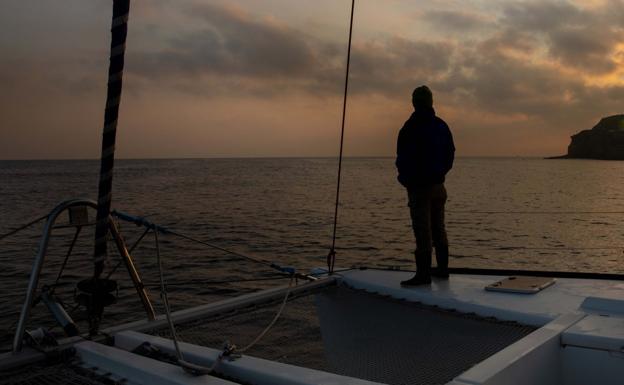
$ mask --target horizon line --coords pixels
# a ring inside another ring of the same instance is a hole
[[[147,157],[143,158],[125,157],[118,157],[114,160],[198,160],[221,159],[225,160],[230,159],[319,159],[338,159],[338,156],[207,156],[205,157]],[[5,161],[97,161],[102,160],[99,158],[32,158],[10,159],[4,159],[0,158],[0,162]],[[527,158],[544,159],[549,156],[537,155],[459,155],[454,158]],[[342,158],[361,159],[378,159],[395,158],[395,155],[349,155]]]

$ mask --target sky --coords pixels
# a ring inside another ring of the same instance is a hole
[[[346,156],[394,156],[398,131],[411,112],[410,95],[414,87],[426,83],[433,91],[436,111],[451,127],[459,156],[543,156],[564,154],[572,134],[592,127],[602,117],[624,112],[624,0],[437,0],[356,0],[355,19],[345,142]],[[133,0],[131,5],[123,91],[116,146],[117,158],[136,158],[334,156],[338,153],[350,6],[350,0]],[[2,0],[0,8],[0,159],[80,159],[99,158],[110,41],[111,0]]]

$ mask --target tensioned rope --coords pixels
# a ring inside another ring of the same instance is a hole
[[[163,232],[215,249],[236,257],[263,264],[272,268],[276,268],[284,273],[291,273],[290,267],[282,267],[271,262],[252,257],[229,249],[223,248],[211,243],[194,238],[185,235],[151,223],[145,220],[145,217],[135,217],[113,210],[111,214],[121,219],[140,225],[144,225],[146,229],[132,245],[129,249],[130,253],[135,249],[147,234],[152,226],[156,226]],[[449,213],[466,214],[501,215],[513,214],[540,215],[575,215],[579,214],[620,215],[624,213],[620,211],[496,211],[448,210]],[[505,249],[550,250],[579,250],[624,249],[624,247],[618,246],[576,247],[561,246],[559,247],[535,247],[502,245],[497,247],[487,247],[488,249],[497,250]],[[27,228],[48,217],[48,214],[38,218],[16,228],[4,234],[0,235],[0,240],[7,238]],[[484,248],[485,245],[469,244],[462,244],[462,247],[471,247]],[[121,264],[121,262],[114,267],[107,277],[108,279]],[[73,225],[59,226],[54,228],[76,227]],[[410,227],[407,231],[412,231]],[[306,276],[313,276],[309,274]]]
[[[210,374],[219,362],[219,360],[215,360],[213,367],[209,368],[205,368],[194,364],[184,360],[179,344],[174,323],[172,317],[168,299],[168,295],[165,284],[159,245],[158,235],[159,231],[154,228],[153,235],[154,233],[156,255],[159,274],[160,288],[160,293],[165,309],[166,317],[170,330],[175,349],[177,362],[185,371],[189,371],[193,374]]]
[[[48,217],[48,214],[45,215],[40,217],[27,223],[16,228],[2,235],[0,235],[0,240],[1,240],[17,233],[39,222]]]
[[[289,297],[296,277],[294,273],[290,273],[290,281],[280,307],[270,323],[247,345],[243,348],[239,348],[235,345],[226,342],[224,349],[213,363],[211,367],[206,367],[189,362],[185,360],[179,345],[176,329],[172,318],[164,276],[158,236],[159,229],[155,227],[152,229],[154,234],[156,255],[159,274],[160,292],[165,309],[166,317],[174,345],[177,363],[186,371],[194,375],[207,375],[211,374],[225,357],[232,358],[238,357],[253,347],[264,337],[275,324],[282,314],[284,310]]]
[[[589,215],[593,214],[600,215],[623,215],[624,211],[494,211],[460,210],[447,210],[447,213],[460,214],[472,214],[495,215],[580,215],[578,214]],[[0,235],[0,241],[23,230],[39,222],[48,217],[47,214],[36,219],[18,227],[4,234]],[[54,227],[56,228],[75,227],[74,225],[61,226],[63,225]],[[146,235],[145,232],[141,238]],[[130,250],[134,248],[133,246]]]
[[[530,246],[510,245],[494,246],[486,247],[485,245],[465,244],[460,243],[459,245],[463,248],[477,248],[482,250],[503,251],[520,251],[525,250],[548,251],[564,251],[587,250],[624,250],[624,246],[592,246],[584,247],[564,246],[558,247],[554,246],[548,247],[540,247],[538,246],[534,247]]]
[[[624,211],[484,211],[462,210],[446,210],[450,213],[467,214],[482,214],[486,215],[503,214],[536,215],[565,215],[588,214],[597,214],[606,215],[615,214],[620,215],[624,214]]]
[[[102,272],[107,258],[107,236],[109,228],[109,218],[112,194],[112,188],[115,144],[119,107],[121,98],[125,48],[130,0],[113,0],[113,10],[111,28],[111,43],[107,93],[101,151],[100,179],[99,180],[94,252],[94,278],[98,278]]]
[[[336,253],[335,248],[339,203],[341,179],[342,162],[343,156],[344,133],[345,129],[346,111],[350,65],[352,38],[354,12],[355,4],[355,0],[352,0],[350,18],[349,34],[348,43],[347,58],[345,76],[345,82],[343,98],[343,105],[341,131],[338,168],[336,190],[336,194],[334,216],[333,226],[332,243],[330,250],[327,256],[327,264],[329,273],[332,275],[334,268]]]
[[[174,236],[192,242],[203,245],[216,250],[259,264],[263,265],[280,272],[284,274],[294,275],[295,277],[310,280],[316,280],[311,275],[298,273],[294,267],[286,266],[282,266],[276,263],[265,260],[261,258],[255,257],[218,246],[209,242],[203,241],[159,225],[153,223],[142,217],[138,217],[134,216],[114,210],[110,214],[122,220],[133,223],[138,226],[143,226],[147,229],[151,229],[157,232]]]

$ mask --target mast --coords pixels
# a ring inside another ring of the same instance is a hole
[[[112,188],[115,144],[119,107],[121,98],[125,48],[130,0],[113,0],[113,9],[111,29],[111,45],[107,93],[102,140],[100,173],[98,193],[98,203],[96,221],[94,256],[94,278],[99,278],[103,270],[107,256],[107,237],[109,226],[109,218],[112,194]]]

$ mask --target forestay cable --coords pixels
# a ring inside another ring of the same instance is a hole
[[[174,236],[221,251],[228,254],[259,264],[263,265],[280,272],[284,274],[292,275],[296,278],[300,278],[308,280],[314,280],[318,279],[308,274],[298,273],[294,267],[286,266],[282,266],[276,263],[224,248],[211,243],[194,238],[153,223],[142,217],[133,216],[116,210],[112,210],[111,215],[119,219],[133,223],[138,226],[142,226],[160,233]]]
[[[351,8],[349,32],[346,69],[345,76],[345,82],[343,100],[342,120],[340,142],[339,157],[337,178],[335,206],[334,215],[332,241],[332,245],[327,257],[327,265],[330,274],[333,273],[336,253],[335,249],[338,214],[341,179],[341,173],[343,154],[344,132],[345,128],[346,110],[348,91],[348,87],[350,64],[352,37],[355,0],[352,0]]]
[[[48,214],[45,215],[40,217],[16,228],[12,230],[7,233],[0,235],[0,240],[1,240],[17,233],[35,224],[48,217]]]

